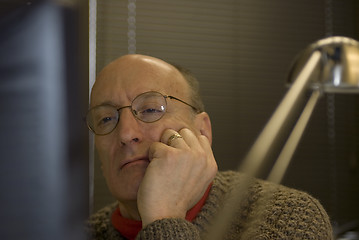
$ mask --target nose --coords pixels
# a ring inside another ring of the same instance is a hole
[[[130,107],[119,110],[121,111],[120,112],[120,116],[118,124],[115,130],[117,135],[118,136],[121,143],[121,145],[128,145],[136,143],[142,140],[142,135],[139,123],[132,113]]]

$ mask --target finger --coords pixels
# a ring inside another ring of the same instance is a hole
[[[169,147],[159,142],[154,142],[150,145],[149,150],[149,160],[152,161],[152,160],[157,158],[161,158],[167,150],[165,149]]]
[[[199,141],[198,136],[195,135],[190,129],[186,128],[182,128],[179,132],[179,133],[183,138],[188,146],[191,148],[196,149],[200,149],[201,147],[201,145]]]
[[[169,146],[176,148],[183,148],[188,147],[182,135],[179,134],[179,133],[172,129],[166,129],[162,135],[161,138],[161,142]]]
[[[214,157],[211,145],[207,137],[203,135],[202,135],[198,138],[201,145],[203,147],[204,151],[206,151],[208,155],[207,160],[208,167],[209,171],[209,174],[211,177],[210,181],[212,181],[216,174],[218,170],[218,167]]]
[[[212,148],[208,138],[204,135],[200,135],[198,138],[198,141],[201,146],[204,150],[208,152],[212,152]]]

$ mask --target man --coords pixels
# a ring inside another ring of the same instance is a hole
[[[93,239],[171,239],[206,239],[208,232],[213,226],[216,217],[232,194],[232,189],[240,186],[244,176],[235,172],[217,172],[217,166],[211,149],[212,137],[210,117],[204,110],[198,92],[198,82],[188,72],[156,58],[140,55],[126,55],[110,63],[99,75],[92,90],[91,99],[91,107],[87,117],[88,126],[95,134],[95,143],[102,165],[102,169],[109,189],[118,202],[104,208],[90,218],[89,223]],[[228,230],[222,239],[331,239],[331,228],[327,214],[317,200],[302,192],[254,179],[252,184],[245,193],[246,198],[234,207],[235,217],[228,225]]]

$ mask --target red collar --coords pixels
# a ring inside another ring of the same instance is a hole
[[[118,207],[113,213],[111,219],[113,226],[127,239],[135,239],[138,233],[142,228],[142,222],[140,221],[128,219],[123,217]],[[186,215],[186,220],[192,222],[200,211],[204,204],[209,194],[210,189],[212,185],[213,184],[210,184],[202,198],[201,198],[197,204],[188,211]]]

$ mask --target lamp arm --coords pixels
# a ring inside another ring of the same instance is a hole
[[[281,152],[272,169],[268,176],[267,180],[277,183],[280,183],[285,174],[285,173],[295,151],[302,136],[315,107],[321,95],[321,90],[316,88],[313,92],[304,109],[303,110],[301,115],[291,133]]]
[[[313,52],[307,63],[297,77],[292,86],[288,91],[259,136],[239,167],[239,170],[252,176],[256,176],[260,168],[273,150],[273,146],[275,146],[280,138],[285,132],[283,126],[294,113],[294,108],[298,105],[298,101],[304,94],[310,78],[321,58],[321,52],[318,50]]]

